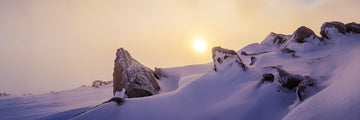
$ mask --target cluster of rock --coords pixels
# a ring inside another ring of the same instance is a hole
[[[294,36],[294,40],[299,43],[302,43],[309,42],[305,39],[310,37],[317,38],[318,38],[323,41],[326,39],[329,39],[335,35],[333,34],[337,34],[340,33],[345,35],[346,34],[360,33],[360,24],[358,24],[354,22],[345,24],[341,22],[335,21],[331,21],[333,22],[326,22],[321,26],[321,30],[320,33],[321,37],[317,36],[312,30],[304,26],[302,26],[296,30],[293,34]],[[333,31],[330,29],[336,29],[337,31],[330,32]],[[276,40],[277,39],[274,39],[274,43]]]
[[[125,95],[130,98],[139,97],[152,96],[150,95],[158,94],[160,90],[160,86],[158,84],[154,75],[155,73],[154,71],[146,67],[131,57],[131,55],[125,49],[121,48],[117,50],[116,54],[116,58],[114,62],[115,63],[114,67],[113,78],[114,87],[113,92],[114,93],[122,91],[124,87],[126,90]]]
[[[0,96],[9,96],[11,94],[7,93],[3,92],[4,93],[0,93]]]
[[[284,54],[287,54],[293,57],[298,57],[297,54],[298,51],[292,48],[290,48],[289,44],[292,43],[296,43],[301,44],[305,43],[322,44],[327,44],[328,40],[337,35],[340,34],[344,35],[349,34],[360,34],[360,24],[358,24],[354,22],[345,24],[337,21],[332,21],[334,22],[326,22],[321,26],[320,37],[315,34],[312,30],[304,26],[299,27],[292,35],[275,34],[277,33],[272,32],[267,36],[265,40],[261,42],[261,45],[268,46],[276,46],[278,51]],[[272,51],[266,51],[254,53],[248,53],[245,51],[241,51],[241,55],[246,56],[251,56],[251,66],[255,63],[257,54],[258,55],[263,54],[271,52]]]
[[[106,81],[96,80],[92,83],[92,87],[97,88],[101,87],[102,86],[112,84],[112,81]]]
[[[305,76],[298,74],[292,74],[278,67],[274,66],[266,67],[268,68],[272,68],[277,70],[278,74],[276,77],[278,78],[278,82],[282,83],[281,84],[281,87],[289,90],[293,90],[296,89],[296,93],[299,99],[300,100],[304,100],[307,94],[305,90],[309,87],[314,87],[316,86],[315,82],[316,83],[314,79],[313,79],[309,76],[305,75]],[[263,74],[259,82],[258,86],[259,86],[267,82],[271,83],[274,82],[275,77],[276,76],[270,73],[266,73],[264,74]]]

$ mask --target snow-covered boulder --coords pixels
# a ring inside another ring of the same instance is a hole
[[[344,23],[336,21],[332,21],[334,22],[326,22],[321,26],[321,30],[320,33],[323,37],[329,39],[335,34],[340,34],[338,33],[345,34],[346,30]]]
[[[233,65],[234,62],[238,64],[239,66],[243,68],[243,69],[245,72],[247,68],[246,66],[241,59],[237,53],[233,50],[231,50],[219,47],[213,47],[212,50],[212,56],[214,64],[214,69],[215,71],[220,70],[226,67],[226,66]]]
[[[317,38],[317,37],[314,32],[310,29],[304,26],[302,26],[298,28],[293,34],[294,36],[293,40],[298,43],[300,43],[309,42],[307,41],[312,39],[305,39],[308,38]]]
[[[353,22],[345,24],[346,32],[360,33],[360,24],[354,23],[356,22]]]
[[[124,88],[126,89],[126,93],[125,93],[129,98],[138,97],[150,96],[159,93],[160,88],[154,76],[154,71],[146,67],[131,57],[131,55],[125,49],[121,48],[117,50],[114,68],[113,77],[113,81],[114,85],[113,92],[115,95],[116,91],[120,91]]]
[[[296,92],[298,99],[302,101],[303,100],[307,97],[312,95],[316,90],[310,90],[309,87],[313,87],[312,88],[316,86],[316,81],[309,76],[307,75],[304,76],[299,74],[294,74],[290,73],[285,70],[275,66],[271,66],[270,68],[272,68],[276,69],[278,73],[277,77],[278,81],[279,82],[281,83],[281,87],[286,89],[291,90],[296,89],[297,92]],[[260,80],[259,85],[260,85],[266,81],[272,80],[271,79],[272,76],[267,74],[264,74],[262,79]],[[273,77],[272,79],[274,79]]]

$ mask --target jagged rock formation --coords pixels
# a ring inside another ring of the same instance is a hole
[[[346,32],[360,33],[360,24],[358,24],[354,22],[350,23],[345,24]]]
[[[304,26],[302,26],[298,28],[293,34],[294,36],[294,40],[299,43],[302,43],[307,42],[305,38],[313,37],[313,38],[317,37],[314,32],[310,29]]]
[[[273,32],[271,32],[265,39],[265,40],[261,42],[261,45],[274,45],[279,46],[285,43],[291,36],[292,35],[277,34]]]
[[[331,37],[331,33],[329,33],[328,28],[329,28],[333,27],[337,29],[338,31],[339,32],[343,34],[345,34],[346,30],[344,23],[338,22],[339,21],[335,21],[331,22],[325,22],[321,27],[321,29],[320,34],[325,38],[329,39]]]
[[[212,49],[212,56],[214,64],[214,70],[217,71],[221,65],[228,65],[230,63],[235,62],[239,64],[243,69],[245,72],[247,68],[246,66],[241,59],[237,53],[233,50],[231,50],[219,47],[215,47],[213,48]]]
[[[284,43],[287,39],[286,40],[285,35],[281,34],[277,34],[273,32],[271,32],[270,35],[271,36],[273,37],[273,44],[277,44],[280,45]]]
[[[138,97],[150,96],[158,93],[160,89],[155,77],[154,76],[154,71],[144,66],[140,63],[131,57],[131,55],[125,49],[121,48],[117,50],[116,55],[114,70],[113,75],[113,79],[114,87],[113,92],[120,91],[124,88],[126,89],[126,93],[125,93],[129,98]]]
[[[309,87],[315,87],[315,80],[313,79],[309,76],[305,76],[297,74],[292,74],[286,71],[285,70],[275,66],[271,66],[266,68],[272,68],[277,70],[278,74],[278,82],[282,83],[281,84],[281,87],[284,88],[291,90],[296,89],[296,93],[299,99],[300,100],[304,100],[307,94],[306,93],[306,89]],[[259,80],[259,85],[263,84],[265,81],[269,81],[271,84],[274,78],[274,75],[270,73],[266,73],[268,74],[263,74],[263,75],[260,81]]]

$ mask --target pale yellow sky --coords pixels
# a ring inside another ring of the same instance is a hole
[[[157,67],[170,67],[211,62],[211,47],[220,46],[237,50],[250,43],[260,42],[271,32],[290,34],[297,28],[302,25],[308,26],[318,34],[321,24],[326,21],[359,22],[360,1],[356,0],[150,0],[66,0],[1,0],[0,5],[0,92],[8,92],[17,94],[28,93],[42,93],[54,90],[61,90],[79,87],[84,84],[89,84],[95,80],[112,80],[113,64],[116,49],[122,47],[128,50],[133,57],[150,68]],[[207,52],[196,52],[192,45],[193,40],[199,37],[204,38],[208,45]]]

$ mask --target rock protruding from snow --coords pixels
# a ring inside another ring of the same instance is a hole
[[[154,76],[154,71],[146,67],[131,57],[131,55],[125,49],[121,48],[117,50],[116,55],[114,70],[113,75],[113,79],[114,87],[113,91],[114,95],[117,91],[122,91],[123,88],[127,89],[125,94],[130,98],[137,97],[139,97],[149,96],[160,93],[159,92],[160,88]]]
[[[320,32],[321,36],[323,36],[325,38],[330,39],[333,34],[336,33],[340,33],[345,34],[346,30],[344,23],[336,21],[332,21],[334,22],[326,22],[321,26],[321,30]],[[337,29],[337,32],[336,32],[330,29],[333,28]]]
[[[9,96],[11,94],[3,92],[2,94],[0,91],[0,96]]]
[[[315,80],[308,76],[305,76],[297,74],[292,74],[280,68],[273,66],[269,67],[277,70],[278,71],[279,81],[280,82],[282,87],[287,89],[291,90],[295,88],[297,92],[296,93],[299,99],[300,100],[304,100],[308,92],[310,94],[311,92],[305,90],[309,87],[314,87],[315,85]]]
[[[228,65],[232,65],[233,62],[235,62],[239,64],[243,69],[245,72],[247,68],[246,66],[241,59],[237,53],[233,50],[231,50],[219,47],[215,47],[213,48],[212,49],[212,56],[214,64],[214,69],[215,71],[219,70]]]
[[[92,87],[97,88],[99,88],[101,86],[107,85],[112,83],[112,81],[106,81],[96,80],[92,83]]]
[[[254,65],[257,60],[257,58],[252,56],[250,59],[250,61],[251,61],[249,65]]]
[[[354,23],[356,22],[353,22],[345,24],[346,32],[359,33],[360,33],[360,24]]]
[[[314,32],[310,29],[304,26],[299,27],[294,33],[293,32],[295,42],[302,43],[307,42],[307,39],[304,38],[314,37],[313,38],[317,37]]]
[[[277,34],[273,32],[272,32],[264,39],[266,40],[264,40],[259,44],[267,46],[277,45],[280,45],[286,42],[289,38],[289,36],[288,35],[278,34]]]
[[[296,57],[296,51],[288,48],[283,48],[279,50],[281,51],[281,53],[285,54],[289,54],[293,57]]]
[[[304,100],[309,91],[305,90],[309,87],[314,87],[315,85],[315,80],[314,80],[308,76],[304,76],[304,78],[299,84],[297,87],[297,95],[299,99],[300,100]]]
[[[275,76],[271,73],[266,73],[264,74],[263,74],[258,84],[258,87],[263,84],[268,82],[269,83],[275,82],[274,81]]]

